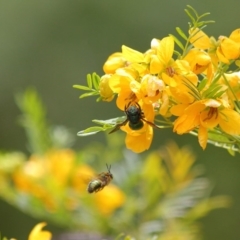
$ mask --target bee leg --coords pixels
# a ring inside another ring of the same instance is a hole
[[[125,121],[121,123],[116,125],[109,133],[110,134],[114,132],[119,130],[121,126],[123,126],[127,124],[128,120],[127,118]]]
[[[102,187],[97,189],[96,188],[95,193],[96,193],[102,190],[104,188]]]
[[[159,127],[155,124],[151,122],[146,120],[147,119],[142,119],[142,120],[151,126],[156,128],[161,129],[160,127]]]

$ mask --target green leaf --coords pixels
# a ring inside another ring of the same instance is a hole
[[[205,13],[200,16],[199,15],[199,19],[200,19],[206,16],[211,15],[209,14],[211,13],[207,12]],[[205,22],[205,21],[204,20],[204,22]]]
[[[96,100],[96,102],[100,102],[102,100],[102,96],[99,96]]]
[[[92,75],[92,79],[94,87],[96,90],[99,90],[100,78],[96,73],[93,73]]]
[[[79,96],[81,97],[78,98],[83,98],[92,96],[97,95],[99,94],[96,92],[88,92],[90,93],[85,93]]]
[[[226,136],[221,133],[210,131],[209,130],[208,135],[209,140],[210,140],[220,143],[233,144],[233,141],[229,140]]]
[[[232,156],[234,157],[236,154],[236,152],[235,151],[231,149],[227,149],[228,153]]]
[[[187,6],[191,11],[192,9],[192,11],[198,19],[198,14],[196,10],[190,5],[187,5]],[[191,16],[192,16],[192,15],[191,14]]]
[[[35,88],[28,88],[25,92],[16,96],[16,102],[18,106],[22,113],[20,117],[19,121],[21,125],[25,130],[27,136],[28,142],[28,146],[31,153],[38,153],[42,154],[52,147],[54,143],[52,141],[50,134],[50,126],[46,120],[46,111],[41,99],[37,92]]]
[[[182,30],[178,27],[176,27],[176,30],[181,37],[187,41],[188,39],[188,38]]]
[[[179,54],[179,52],[174,50],[174,54],[176,55],[178,59],[182,59],[182,56],[180,52]]]
[[[92,122],[102,125],[108,125],[115,126],[115,125],[120,123],[124,121],[125,119],[126,121],[126,117],[124,116],[120,117],[114,118],[113,119],[103,120],[92,120]]]
[[[215,23],[215,21],[211,20],[207,20],[209,21],[204,21],[204,23],[205,25],[211,23]]]
[[[221,90],[223,91],[218,91],[214,96],[214,98],[219,98],[227,91],[225,90]]]
[[[92,90],[90,88],[82,85],[73,85],[73,89],[74,88],[82,90],[86,90],[87,91]]]
[[[207,79],[208,80],[206,77],[204,80],[203,78],[198,86],[198,90],[200,91],[203,90],[207,83]]]
[[[89,88],[92,89],[92,81],[91,74],[87,74],[87,83]]]
[[[217,93],[222,87],[221,85],[214,85],[216,86],[212,86],[207,89],[203,94],[205,98],[214,98]]]
[[[101,131],[106,131],[106,129],[102,127],[96,126],[92,127],[91,127],[84,130],[78,132],[77,135],[78,136],[82,136],[80,137],[86,136],[93,135]]]
[[[77,85],[73,85],[74,88],[86,91],[88,92],[83,94],[78,98],[83,98],[91,96],[99,95],[99,89],[100,77],[95,73],[91,74],[87,74],[87,85],[89,86]],[[98,98],[98,100],[101,100],[101,98]]]
[[[235,62],[236,66],[240,67],[240,60],[236,60]]]
[[[102,125],[103,127],[96,126],[88,128],[84,130],[78,132],[77,135],[80,136],[87,136],[95,134],[101,131],[105,131],[110,129],[114,127],[117,124],[122,122],[127,118],[125,117],[117,117],[119,118],[115,118],[106,120],[92,120],[92,122]]]
[[[173,37],[176,44],[183,50],[184,50],[184,46],[183,45],[178,38],[171,34],[169,35]]]
[[[189,11],[190,10],[185,9],[186,14],[188,15],[191,20],[194,25],[195,23],[195,18],[193,17]]]

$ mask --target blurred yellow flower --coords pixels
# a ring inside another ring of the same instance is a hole
[[[37,224],[32,230],[29,235],[28,240],[50,240],[52,238],[52,234],[48,231],[43,231],[42,228],[47,225],[45,224],[47,223],[44,222]]]
[[[120,189],[115,186],[111,184],[110,184],[105,191],[100,191],[96,194],[94,196],[97,207],[101,213],[106,214],[104,215],[109,215],[115,210],[123,205],[125,201],[126,196],[124,194]]]
[[[75,167],[72,173],[72,182],[73,188],[80,192],[86,191],[86,187],[88,182],[96,175],[92,168],[91,168],[87,165],[82,164],[80,165]]]
[[[47,162],[46,161],[45,167],[47,167],[48,174],[52,177],[55,184],[60,186],[63,185],[67,184],[68,180],[68,177],[73,167],[76,157],[76,155],[74,151],[70,149],[62,149],[60,150],[53,150],[48,152],[45,157]]]

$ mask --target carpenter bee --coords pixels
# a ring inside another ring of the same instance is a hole
[[[129,123],[129,127],[133,130],[137,130],[141,129],[144,125],[144,121],[145,122],[153,127],[159,127],[154,124],[155,123],[150,122],[143,118],[145,117],[143,112],[139,104],[136,102],[133,104],[132,105],[130,101],[129,103],[126,107],[125,105],[125,113],[127,118],[123,122],[116,125],[109,133],[109,134],[114,132],[120,129],[120,127],[125,125],[128,123]]]
[[[97,177],[89,182],[87,189],[88,193],[90,193],[97,192],[101,190],[107,185],[108,185],[113,178],[113,176],[111,172],[110,173],[111,165],[107,166],[109,165],[106,164],[108,172],[103,172],[99,174],[98,175]]]

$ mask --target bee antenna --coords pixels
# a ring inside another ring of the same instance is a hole
[[[106,164],[107,169],[110,174],[111,165],[108,166],[108,164]]]

